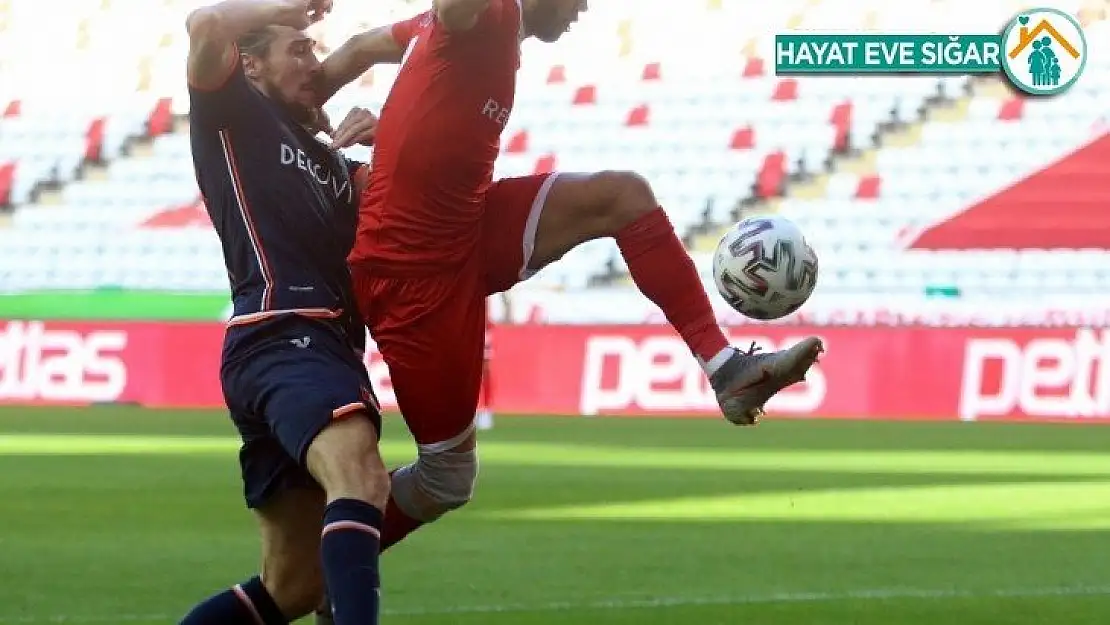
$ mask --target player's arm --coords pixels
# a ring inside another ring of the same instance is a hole
[[[326,58],[322,65],[323,71],[320,85],[318,86],[319,102],[324,103],[343,87],[355,80],[375,65],[387,63],[400,63],[404,53],[404,45],[395,38],[392,26],[383,26],[354,36]]]
[[[271,25],[284,25],[299,29],[306,28],[330,10],[331,0],[227,0],[197,9],[188,16],[186,24],[190,42],[187,65],[188,84],[199,90],[216,90],[225,84],[238,63],[238,53],[235,43],[241,36],[251,31]]]
[[[433,0],[433,8],[439,21],[448,31],[457,32],[469,30],[477,24],[481,16],[489,7],[491,0]]]

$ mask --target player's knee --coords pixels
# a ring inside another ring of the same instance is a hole
[[[332,423],[319,433],[310,445],[306,457],[308,470],[324,489],[329,500],[344,498],[362,500],[383,510],[389,496],[390,479],[379,452],[377,431],[373,421],[360,413]]]
[[[392,493],[397,505],[408,514],[420,521],[429,522],[466,505],[472,498],[477,479],[479,466],[476,448],[463,451],[457,450],[437,452],[421,452],[417,461],[394,472]]]
[[[643,215],[658,208],[658,202],[650,183],[642,176],[634,172],[624,171],[608,171],[597,174],[597,180],[602,189],[601,194],[608,199],[603,204],[603,213],[610,230],[614,232],[633,222]]]

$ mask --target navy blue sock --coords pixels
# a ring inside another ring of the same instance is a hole
[[[180,625],[259,625],[288,625],[289,621],[285,617],[263,585],[258,576],[211,597],[195,607],[180,623]]]
[[[325,581],[332,607],[332,615],[335,625],[377,625],[379,616],[379,570],[380,532],[383,515],[381,511],[368,503],[352,499],[339,499],[328,504],[325,512],[321,543],[321,552]]]

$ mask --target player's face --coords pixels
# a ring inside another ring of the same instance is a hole
[[[298,118],[308,117],[317,106],[316,85],[321,76],[321,64],[315,53],[313,40],[302,31],[287,27],[273,27],[275,31],[275,36],[258,68],[259,81],[264,92],[269,96],[283,103]]]
[[[579,15],[588,9],[588,0],[536,0],[530,5],[531,10],[525,15],[525,19],[528,32],[542,41],[553,42],[557,40],[570,29],[571,25],[577,21]]]

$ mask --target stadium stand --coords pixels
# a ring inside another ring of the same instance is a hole
[[[993,30],[1027,3],[996,0],[957,5],[954,0],[858,1],[848,10],[837,0],[785,0],[771,4],[723,0],[672,1],[596,2],[566,41],[553,46],[526,42],[519,92],[496,174],[506,176],[553,170],[635,169],[648,176],[707,279],[710,253],[723,227],[743,215],[775,210],[800,222],[823,259],[820,293],[868,291],[919,293],[931,285],[953,285],[968,293],[1020,293],[1036,287],[1079,293],[1110,286],[1110,211],[1106,211],[1109,57],[1094,54],[1081,81],[1064,98],[1021,98],[996,78],[940,77],[794,78],[773,76],[773,34],[787,30]],[[110,287],[215,291],[227,289],[218,243],[210,228],[193,181],[185,116],[183,15],[198,1],[89,0],[44,22],[30,0],[0,0],[0,205],[11,211],[10,225],[0,228],[0,291]],[[577,250],[538,276],[533,286],[572,289],[624,281],[620,257],[611,241],[598,241]],[[413,14],[422,4],[375,2],[372,7],[343,2],[317,35],[324,52],[361,28]],[[327,108],[337,118],[353,104],[378,109],[397,69],[382,66],[339,94]],[[1106,0],[1055,2],[1082,18],[1090,41],[1110,41]]]

